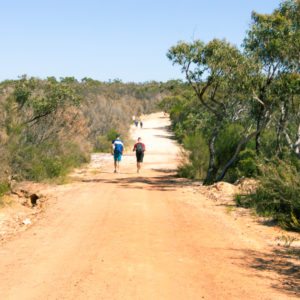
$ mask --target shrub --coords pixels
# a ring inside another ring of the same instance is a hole
[[[95,143],[95,151],[98,152],[110,152],[111,150],[112,141],[116,139],[119,134],[115,129],[110,129],[107,134],[98,136]]]
[[[259,173],[258,164],[258,160],[256,156],[256,152],[253,150],[248,148],[240,152],[239,156],[237,161],[233,166],[227,173],[225,177],[225,180],[229,182],[234,182],[240,178],[245,177],[249,178],[256,177],[257,177],[258,173]]]
[[[262,133],[261,138],[261,150],[263,153],[265,157],[270,158],[275,154],[276,150],[276,134],[275,130],[269,129],[267,129]]]
[[[194,179],[196,177],[195,170],[194,166],[190,163],[184,163],[178,167],[177,173],[179,177],[187,178],[192,179]]]
[[[222,167],[232,156],[233,155],[238,143],[240,139],[240,136],[243,131],[243,127],[241,125],[235,124],[231,124],[227,126],[226,126],[220,133],[216,141],[215,150],[216,148],[216,153],[218,168]]]
[[[96,138],[95,145],[95,152],[109,152],[111,148],[111,141],[108,140],[106,136],[101,135]]]
[[[189,163],[184,163],[179,167],[178,171],[178,175],[184,177],[196,179],[202,179],[206,176],[206,172],[208,163],[209,152],[207,144],[205,140],[201,134],[197,132],[197,134],[185,137],[183,141],[184,146],[188,153]]]
[[[82,152],[78,145],[71,143],[67,143],[62,146],[58,143],[53,142],[37,146],[38,145],[22,146],[14,155],[13,170],[21,175],[22,178],[31,180],[40,181],[48,178],[61,177],[65,176],[71,168],[76,167],[83,163],[88,161],[89,157],[89,153]]]
[[[253,177],[257,176],[258,172],[257,162],[256,153],[254,150],[250,149],[244,149],[246,150],[240,152],[238,161],[237,166],[237,168],[239,173],[239,177]]]
[[[112,142],[114,140],[119,136],[119,134],[115,129],[111,129],[107,132],[106,136],[108,141]]]
[[[0,185],[0,197],[4,195],[5,193],[9,191],[10,187],[9,189],[9,184],[6,182],[1,182]]]
[[[252,207],[257,211],[257,213],[263,216],[271,217],[275,220],[284,228],[300,231],[300,175],[296,168],[288,162],[277,159],[274,160],[261,168],[262,175],[259,177],[260,181],[260,185],[254,194],[246,195],[241,195],[236,198],[236,201],[239,206]]]
[[[6,182],[0,182],[0,207],[4,206],[4,203],[2,197],[4,194],[10,190],[9,184]]]

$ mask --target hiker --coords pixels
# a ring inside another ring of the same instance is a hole
[[[138,174],[141,168],[141,165],[143,161],[144,155],[145,150],[146,152],[145,144],[141,142],[141,138],[139,137],[136,144],[134,146],[133,151],[137,152],[136,153],[137,167],[137,172]]]
[[[122,158],[123,150],[124,152],[124,147],[123,143],[120,138],[119,135],[112,143],[112,153],[114,157],[114,173],[115,173],[119,172],[120,166],[120,162]]]

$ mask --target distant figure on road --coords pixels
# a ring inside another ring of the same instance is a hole
[[[143,122],[141,120],[140,122],[140,126],[142,129],[143,125]]]
[[[133,151],[137,152],[136,153],[137,167],[137,172],[138,174],[141,168],[141,165],[143,161],[144,155],[145,150],[146,152],[145,144],[141,142],[141,138],[139,137],[136,144],[134,146]]]
[[[114,173],[115,173],[119,172],[120,168],[120,164],[122,157],[124,149],[124,145],[119,136],[112,142],[112,153],[114,157]]]

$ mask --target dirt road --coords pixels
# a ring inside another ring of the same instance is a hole
[[[250,234],[224,211],[224,207],[218,207],[196,191],[194,185],[187,181],[173,177],[178,158],[179,148],[166,130],[169,120],[159,113],[144,118],[144,129],[132,129],[133,138],[142,136],[147,148],[142,174],[136,174],[135,163],[133,154],[124,155],[120,174],[113,174],[112,157],[108,155],[94,155],[91,165],[74,173],[72,183],[50,189],[46,192],[51,196],[47,210],[36,224],[0,247],[0,299],[168,299],[292,299],[298,295],[291,289],[281,287],[281,277],[271,268],[277,264],[274,258],[270,264],[263,265],[262,260],[268,261],[270,252],[263,233]]]

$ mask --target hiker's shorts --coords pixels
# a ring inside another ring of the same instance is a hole
[[[114,155],[114,161],[116,161],[120,162],[122,158],[122,153],[118,152],[115,152]]]
[[[140,153],[136,152],[136,156],[137,162],[143,162],[144,154],[143,152]]]

